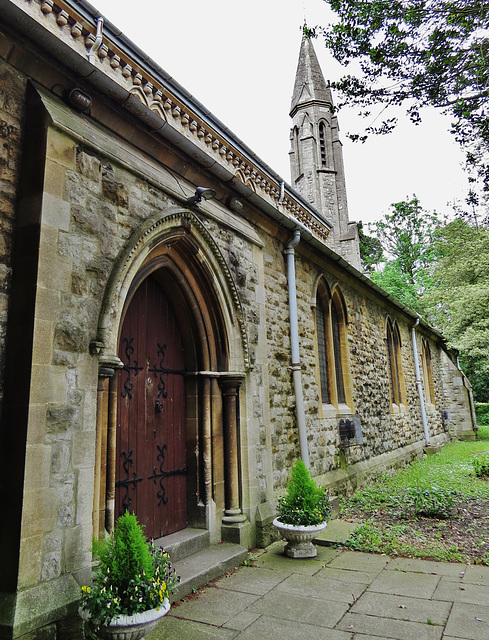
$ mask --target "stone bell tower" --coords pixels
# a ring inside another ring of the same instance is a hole
[[[357,269],[361,270],[357,224],[349,221],[342,149],[339,134],[338,120],[332,109],[333,103],[331,91],[325,81],[310,37],[304,36],[302,40],[291,105],[290,115],[292,119],[290,161],[292,186],[333,224],[333,236],[328,244],[340,255]]]

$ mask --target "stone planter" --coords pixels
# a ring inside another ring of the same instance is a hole
[[[317,525],[302,526],[298,525],[293,525],[282,523],[278,518],[274,518],[273,524],[279,531],[282,537],[286,538],[288,543],[285,549],[285,555],[292,558],[313,558],[317,556],[317,551],[312,542],[319,533],[327,526],[327,522]]]
[[[112,619],[108,625],[100,625],[91,620],[87,612],[79,608],[79,614],[83,619],[87,621],[92,631],[102,640],[144,640],[144,636],[149,633],[156,627],[159,620],[169,612],[170,608],[170,602],[166,598],[159,610],[155,609],[135,614],[131,616],[125,615],[121,615],[116,618]]]

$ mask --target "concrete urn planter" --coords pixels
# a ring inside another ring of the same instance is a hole
[[[162,606],[158,610],[154,609],[132,615],[121,615],[116,618],[112,619],[108,625],[100,625],[91,620],[90,616],[83,609],[79,609],[79,614],[88,624],[97,637],[103,640],[144,640],[144,636],[152,631],[157,625],[160,619],[167,614],[170,609],[170,603],[168,599],[165,599]]]
[[[319,533],[327,527],[327,521],[318,525],[310,525],[306,526],[286,524],[281,522],[279,518],[275,518],[273,524],[279,531],[282,537],[286,539],[288,543],[285,548],[285,555],[292,558],[313,558],[317,556],[317,550],[312,542]]]

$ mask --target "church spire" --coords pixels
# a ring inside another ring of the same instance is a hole
[[[349,222],[342,149],[339,133],[338,120],[333,110],[333,103],[331,91],[324,78],[313,45],[309,30],[305,28],[301,45],[291,105],[290,115],[292,119],[290,162],[291,168],[291,182],[295,189],[332,223],[333,227],[328,244],[355,267],[360,270],[359,241],[356,223]]]
[[[322,72],[313,46],[311,37],[308,35],[303,35],[296,74],[294,89],[291,102],[290,116],[294,117],[295,112],[301,107],[312,102],[322,103],[324,105],[332,105],[332,97],[330,88],[327,86]]]

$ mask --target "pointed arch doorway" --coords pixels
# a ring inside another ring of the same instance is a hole
[[[175,212],[143,226],[127,248],[110,277],[99,321],[99,339],[90,346],[99,357],[96,454],[93,520],[94,535],[99,538],[104,530],[111,532],[118,515],[126,508],[135,512],[146,527],[146,535],[158,538],[186,527],[208,529],[211,539],[218,540],[227,533],[221,527],[243,524],[241,479],[239,390],[245,376],[244,367],[248,361],[242,312],[232,276],[219,250],[203,225],[190,212]]]
[[[187,475],[185,421],[185,362],[184,343],[175,311],[164,289],[152,274],[144,279],[135,292],[126,311],[119,340],[119,357],[125,366],[118,371],[118,420],[116,454],[116,480],[115,485],[116,515],[128,511],[135,512],[148,537],[159,538],[187,527]]]

